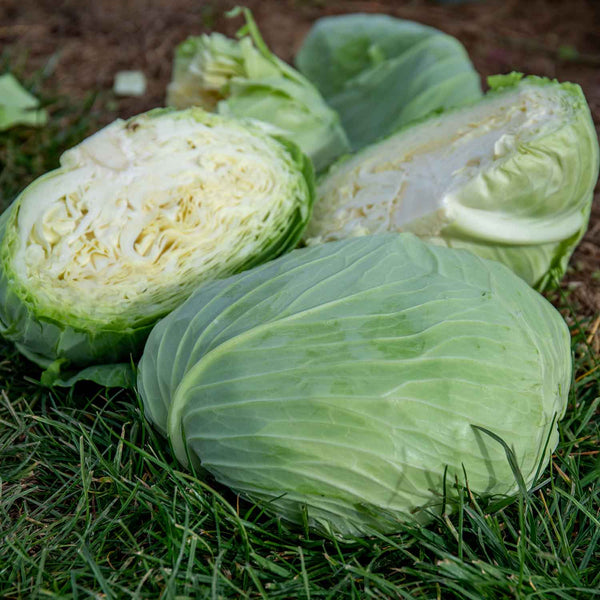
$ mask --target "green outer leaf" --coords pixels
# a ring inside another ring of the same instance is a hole
[[[431,243],[471,251],[484,258],[502,262],[532,286],[541,291],[553,285],[564,275],[571,255],[587,229],[594,189],[598,176],[600,155],[597,136],[588,105],[579,85],[533,76],[524,77],[519,72],[489,77],[491,90],[478,105],[525,86],[554,86],[569,93],[574,117],[552,133],[521,144],[513,154],[493,168],[484,171],[453,194],[458,197],[466,213],[477,214],[478,223],[486,226],[480,231],[462,222],[460,217],[433,235],[419,232],[420,237]],[[376,153],[378,147],[393,139],[399,140],[418,129],[435,131],[436,123],[450,120],[472,108],[468,106],[454,108],[441,114],[410,123],[387,138],[335,163],[319,182],[324,183],[327,177],[335,177],[346,168]],[[562,234],[568,220],[576,220],[579,225],[578,231]],[[387,160],[386,151],[382,150],[382,162]]]
[[[427,245],[410,234],[389,234],[351,239],[300,250],[239,275],[203,286],[190,299],[157,325],[148,339],[138,370],[138,390],[144,402],[146,416],[169,439],[179,460],[185,465],[190,458],[238,493],[268,502],[268,508],[299,524],[305,507],[310,525],[344,534],[393,531],[397,520],[428,521],[427,507],[437,510],[441,507],[443,479],[464,481],[464,466],[473,492],[497,495],[516,493],[517,485],[502,446],[470,426],[475,425],[496,433],[513,449],[517,465],[528,486],[557,443],[556,417],[565,412],[571,369],[569,330],[556,309],[501,264],[483,260],[470,253]]]
[[[127,372],[131,360],[139,358],[145,341],[153,326],[165,313],[136,315],[136,321],[123,317],[112,323],[99,323],[92,320],[74,323],[62,310],[61,306],[40,306],[34,291],[17,282],[11,266],[12,247],[17,241],[16,221],[22,196],[28,191],[27,187],[0,217],[0,335],[15,343],[19,351],[29,359],[48,371],[42,378],[43,384],[68,385],[82,379],[89,379],[108,386],[131,385],[132,375]],[[311,162],[294,143],[278,135],[270,135],[283,149],[298,172],[302,188],[299,192],[304,199],[290,217],[288,226],[275,238],[266,243],[262,250],[236,266],[234,272],[239,272],[272,259],[296,246],[310,216],[314,199],[314,175]],[[175,114],[172,108],[152,110],[144,116],[151,118]],[[60,168],[41,177],[53,177],[60,173]],[[191,109],[202,115],[208,114],[198,109]],[[208,115],[210,119],[222,119],[223,117]],[[250,124],[238,124],[242,126],[254,127]],[[37,179],[30,186],[36,186]],[[131,121],[140,117],[132,117]]]
[[[385,15],[359,13],[318,19],[310,30],[296,56],[296,64],[299,70],[314,82],[325,98],[329,98],[342,91],[353,78],[391,58],[400,56],[427,38],[440,34],[439,30],[411,21],[398,19]]]
[[[80,381],[90,381],[95,383],[104,387],[112,387],[133,388],[135,383],[135,372],[131,364],[124,363],[96,365],[82,369],[82,370],[71,375],[68,373],[61,373],[61,369],[64,363],[64,359],[59,359],[42,373],[41,382],[43,386],[50,387],[54,386],[61,387],[71,387]]]
[[[297,68],[314,83],[330,105],[339,113],[353,150],[358,150],[412,121],[435,111],[461,105],[479,99],[482,94],[479,78],[464,48],[458,40],[431,27],[382,15],[353,14],[319,19],[310,31],[296,57]]]
[[[135,383],[135,372],[131,365],[127,363],[120,363],[116,364],[96,365],[84,369],[66,379],[63,377],[53,381],[51,385],[63,387],[71,387],[76,383],[80,381],[91,381],[99,385],[107,387],[114,387],[133,388]]]
[[[524,74],[517,72],[513,72],[506,74],[500,74],[488,76],[487,81],[488,85],[491,90],[496,91],[500,90],[506,87],[513,87],[517,85],[524,78]]]

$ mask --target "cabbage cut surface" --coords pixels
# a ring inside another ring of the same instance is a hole
[[[179,304],[201,281],[223,277],[273,257],[294,245],[310,213],[312,188],[309,163],[293,145],[264,133],[259,127],[208,114],[198,108],[182,111],[159,110],[112,124],[63,155],[60,168],[38,179],[21,194],[4,218],[5,230],[1,249],[4,274],[3,293],[24,301],[31,319],[67,326],[91,337],[102,346],[102,331],[122,332],[125,337],[138,328],[148,326]],[[40,338],[25,342],[30,353],[84,363],[91,360],[90,349],[56,347],[57,340]],[[26,318],[18,329],[8,309],[1,316],[10,339],[23,343],[20,327],[31,328]],[[109,352],[126,356],[132,351],[130,343]]]
[[[598,142],[587,104],[578,86],[528,78],[517,84],[518,75],[491,80],[500,89],[479,103],[432,118],[406,129],[338,164],[320,182],[314,214],[306,234],[307,243],[312,244],[389,231],[410,231],[434,243],[470,250],[482,256],[504,262],[530,284],[544,287],[550,278],[562,275],[571,252],[587,227],[593,191],[598,175]]]

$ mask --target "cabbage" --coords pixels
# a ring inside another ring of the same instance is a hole
[[[138,370],[138,387],[148,420],[169,438],[178,460],[201,466],[238,493],[256,500],[286,519],[346,535],[395,530],[401,520],[427,521],[432,511],[441,511],[445,477],[449,503],[455,496],[455,477],[477,494],[501,495],[515,493],[517,485],[503,446],[476,426],[502,438],[511,450],[527,486],[547,463],[557,441],[556,421],[565,411],[571,372],[570,333],[559,313],[541,296],[500,263],[483,260],[470,253],[428,245],[411,234],[383,234],[301,249],[247,272],[202,286],[181,306],[156,325],[147,342]]]
[[[315,84],[327,101],[339,114],[353,149],[357,150],[389,134],[398,128],[433,111],[461,105],[478,99],[482,96],[480,80],[464,48],[458,40],[433,28],[414,22],[397,19],[384,15],[353,14],[319,19],[310,31],[296,57],[296,64],[299,70]]]
[[[298,72],[271,53],[262,39],[249,10],[243,9],[247,24],[240,34],[245,36],[237,42],[218,33],[187,38],[176,50],[172,80],[167,89],[167,104],[179,108],[196,105],[228,115],[259,120],[273,126],[278,131],[293,140],[312,160],[317,171],[322,170],[341,155],[349,151],[349,144],[337,114],[326,103],[314,86]],[[233,16],[241,11],[231,11]]]
[[[37,179],[19,195],[0,220],[0,332],[33,361],[48,369],[46,383],[66,372],[104,363],[118,363],[139,355],[150,329],[158,319],[180,304],[202,281],[230,275],[270,259],[294,247],[308,219],[314,193],[310,163],[292,143],[267,134],[260,128],[193,109],[177,112],[164,108],[111,124],[62,155],[60,168]],[[88,368],[83,375],[109,385],[121,385],[128,368],[108,366]]]
[[[314,215],[305,234],[309,244],[338,240],[351,236],[394,231],[410,231],[433,243],[470,250],[483,257],[503,262],[529,283],[541,289],[562,276],[572,251],[586,230],[595,185],[598,175],[598,142],[588,106],[579,86],[533,77],[520,80],[520,74],[490,77],[491,92],[481,102],[437,116],[410,127],[334,166],[318,187]]]

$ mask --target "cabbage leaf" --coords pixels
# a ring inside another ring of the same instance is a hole
[[[37,127],[45,125],[48,117],[47,113],[45,109],[40,108],[40,101],[25,89],[10,72],[0,76],[0,131],[8,129],[17,125],[23,125]]]
[[[482,96],[480,80],[463,46],[457,39],[438,30],[418,23],[375,14],[353,14],[319,19],[310,31],[296,57],[297,68],[314,83],[330,105],[339,113],[345,130],[355,151],[391,133],[400,127],[433,112],[478,100]]]

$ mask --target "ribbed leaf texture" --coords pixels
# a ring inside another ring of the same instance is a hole
[[[528,486],[557,444],[556,421],[565,410],[571,371],[569,331],[557,310],[505,267],[472,254],[429,245],[408,233],[358,238],[300,250],[245,273],[206,285],[152,330],[139,366],[138,388],[144,402],[146,417],[164,434],[168,435],[179,460],[199,464],[238,493],[269,503],[265,506],[288,520],[347,535],[394,530],[400,520],[428,521],[432,511],[442,511],[443,479],[446,472],[448,501],[452,503],[454,478],[464,483],[465,471],[472,491],[483,494],[513,494],[518,487],[502,444],[472,426],[482,427],[501,437],[510,448]]]

